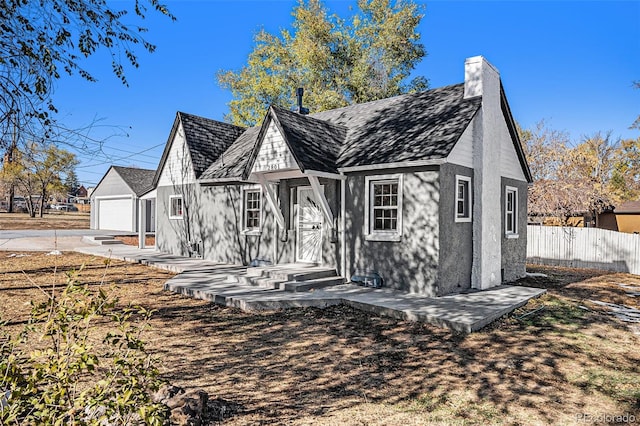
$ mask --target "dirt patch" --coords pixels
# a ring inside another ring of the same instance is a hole
[[[137,236],[116,236],[114,238],[123,242],[124,244],[134,246],[138,246],[139,242],[139,237]],[[155,245],[155,236],[146,236],[145,239],[145,246],[147,247],[151,247]]]
[[[89,229],[90,225],[90,213],[64,212],[47,213],[41,218],[38,216],[34,218],[29,217],[28,213],[4,213],[0,212],[0,230],[27,230],[50,229]]]
[[[157,311],[145,340],[161,361],[164,378],[181,387],[203,389],[225,409],[232,407],[224,425],[259,424],[571,424],[586,416],[636,415],[640,410],[640,340],[619,322],[599,312],[579,308],[584,294],[592,290],[604,298],[614,294],[601,290],[620,281],[631,282],[638,277],[622,274],[607,274],[551,268],[536,268],[551,276],[522,282],[548,288],[549,294],[535,300],[478,333],[463,335],[428,325],[380,317],[340,305],[324,309],[302,309],[249,313],[186,298],[162,290],[162,283],[171,275],[156,269],[114,261],[105,274],[104,259],[70,254],[56,257],[34,254],[21,258],[0,256],[0,297],[4,298],[2,316],[11,321],[10,330],[18,330],[29,309],[28,301],[43,297],[43,292],[65,277],[58,272],[86,263],[79,279],[96,286],[103,278],[113,283],[122,303],[133,302]],[[218,420],[224,417],[217,409]]]

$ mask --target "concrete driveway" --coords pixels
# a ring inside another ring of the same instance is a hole
[[[100,235],[131,235],[131,232],[108,231],[83,229],[66,230],[0,230],[0,251],[50,251],[55,250],[66,251],[70,251],[80,247],[86,247],[91,245],[81,241],[83,236]]]

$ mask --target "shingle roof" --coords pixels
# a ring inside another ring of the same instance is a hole
[[[152,170],[117,166],[112,166],[112,167],[132,190],[137,196],[139,196],[149,191],[153,186],[153,179],[156,171]]]
[[[615,213],[640,213],[640,201],[626,201],[615,207],[614,212]]]
[[[347,127],[347,136],[341,150],[337,167],[346,167],[445,158],[451,151],[481,105],[481,98],[463,99],[464,83],[422,92],[408,94],[313,114],[311,117]]]
[[[289,144],[291,151],[302,169],[336,173],[339,167],[344,167],[446,158],[480,107],[482,98],[463,99],[464,83],[423,92],[408,94],[308,115],[301,115],[285,109],[272,106],[262,126],[266,124],[269,116],[275,119],[280,130]],[[202,175],[202,179],[246,179],[250,161],[257,153],[255,149],[261,126],[256,126],[243,134],[224,154],[224,162],[218,160]]]
[[[205,171],[200,178],[202,180],[215,179],[225,179],[236,178],[241,181],[246,176],[252,153],[256,144],[261,128],[257,126],[248,129]]]
[[[237,138],[245,132],[244,128],[182,112],[178,112],[178,117],[181,121],[185,136],[186,143],[189,149],[194,171],[195,177],[199,178],[204,171],[226,150],[230,147]]]
[[[341,147],[347,135],[347,128],[344,126],[306,116],[284,109],[272,106],[273,116],[288,143],[293,155],[298,162],[301,170],[312,170],[333,173],[337,173],[337,165]]]

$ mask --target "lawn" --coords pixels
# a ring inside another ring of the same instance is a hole
[[[57,212],[45,213],[41,219],[38,215],[32,219],[28,213],[10,213],[0,212],[0,230],[23,230],[46,229],[89,229],[90,223],[90,217],[89,213],[68,212]]]
[[[297,309],[273,312],[248,313],[178,296],[162,290],[162,283],[172,275],[152,268],[113,261],[106,271],[106,282],[113,283],[122,303],[132,302],[157,310],[146,338],[150,349],[161,361],[163,378],[185,388],[201,388],[227,408],[224,425],[265,424],[509,424],[571,424],[584,417],[633,415],[640,422],[640,337],[587,300],[596,299],[638,307],[638,299],[628,294],[618,283],[640,286],[639,276],[560,268],[535,268],[550,277],[529,279],[521,283],[546,287],[550,292],[479,332],[468,335],[455,333],[432,326],[380,317],[343,306],[321,309]],[[0,296],[4,300],[2,316],[10,321],[9,329],[16,332],[28,315],[28,301],[44,297],[42,291],[65,281],[61,271],[87,264],[79,279],[96,287],[105,273],[105,259],[70,254],[55,257],[30,252],[27,257],[7,257],[11,253],[0,253]]]

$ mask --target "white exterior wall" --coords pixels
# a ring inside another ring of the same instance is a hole
[[[158,181],[158,186],[171,186],[195,183],[195,177],[190,156],[185,139],[182,124],[180,124],[177,130],[165,163]]]
[[[474,177],[473,246],[472,286],[481,290],[501,284],[501,237],[501,169],[495,165],[500,164],[501,149],[505,136],[510,138],[509,134],[500,130],[504,128],[504,118],[500,105],[500,81],[498,71],[481,56],[466,59],[465,66],[465,98],[482,96],[482,107],[474,122],[473,158]]]
[[[500,136],[500,170],[501,176],[522,181],[527,181],[520,162],[516,153],[514,145],[507,127],[505,120],[503,118],[498,129]]]
[[[474,163],[473,158],[473,142],[475,123],[478,119],[477,115],[465,130],[460,138],[447,158],[447,162],[471,168],[473,168]]]
[[[99,207],[101,199],[126,198],[131,198],[135,197],[135,193],[131,189],[116,171],[112,168],[110,168],[97,187],[92,191],[91,198],[92,207],[90,214],[90,229],[99,229],[100,225],[99,220],[100,209]],[[129,214],[129,212],[123,212],[123,214]],[[131,215],[135,212],[131,211]]]
[[[273,120],[271,120],[252,170],[252,173],[257,172],[263,172],[281,170],[297,169],[299,168],[291,152],[282,135],[275,124]]]

